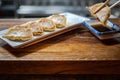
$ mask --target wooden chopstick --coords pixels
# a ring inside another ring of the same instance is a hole
[[[120,2],[120,0],[117,1],[117,2],[110,6],[110,8],[112,8],[119,4]]]
[[[95,14],[100,10],[107,4],[109,4],[107,3],[111,0],[106,0],[103,5],[98,8],[94,13]]]

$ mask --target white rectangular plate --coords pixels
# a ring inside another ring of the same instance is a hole
[[[57,28],[55,31],[51,32],[44,32],[44,34],[40,36],[34,36],[33,39],[27,41],[21,42],[12,41],[8,39],[1,37],[6,33],[7,29],[5,30],[0,31],[0,38],[9,44],[11,47],[16,48],[23,48],[36,43],[47,39],[58,35],[66,32],[74,29],[78,27],[77,26],[81,24],[83,21],[88,20],[90,20],[88,18],[80,16],[70,13],[63,13],[60,15],[65,15],[67,19],[67,26],[63,28]]]

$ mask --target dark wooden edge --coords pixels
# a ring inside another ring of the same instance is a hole
[[[11,61],[2,61],[1,59],[0,64],[0,74],[44,74],[49,75],[54,74],[58,75],[56,74],[120,74],[120,62],[119,60],[107,61],[33,61],[25,60],[27,61],[22,61],[18,60],[20,61],[15,60]]]

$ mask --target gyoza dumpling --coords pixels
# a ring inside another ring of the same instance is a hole
[[[30,27],[34,36],[41,35],[43,34],[43,28],[38,24],[40,23],[33,21],[29,21],[31,22],[28,22],[22,25],[25,25],[29,27],[29,29]]]
[[[66,26],[66,17],[63,15],[56,14],[54,15],[53,15],[47,18],[51,19],[54,23],[55,23],[56,27],[61,28]]]
[[[98,3],[96,4],[95,4],[91,6],[88,7],[88,9],[92,16],[97,17],[95,13],[97,9],[98,10],[104,3]]]
[[[108,19],[109,19],[111,10],[111,9],[107,6],[103,8],[98,12],[96,14],[97,18],[102,24],[106,24]]]
[[[44,31],[55,31],[56,27],[56,26],[52,20],[46,18],[42,18],[39,20],[38,21],[39,26],[43,28]]]
[[[108,20],[110,15],[110,11],[111,11],[109,7],[106,5],[100,10],[95,14],[94,12],[100,8],[104,3],[100,3],[93,5],[89,7],[88,8],[89,12],[90,10],[91,15],[97,18],[102,24],[106,24],[107,20]]]
[[[29,40],[33,38],[33,35],[31,29],[27,28],[18,28],[22,26],[15,26],[13,27],[8,29],[8,30],[4,36],[3,34],[3,37],[11,40],[18,41],[24,41]],[[17,27],[17,28],[16,29],[16,27]]]

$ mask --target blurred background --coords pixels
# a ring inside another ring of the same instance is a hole
[[[88,17],[91,17],[90,14],[86,8],[86,7],[95,4],[93,3],[103,2],[106,0],[0,0],[0,18],[24,18],[39,17],[48,16],[52,14],[60,13],[65,12],[70,12],[80,15]],[[113,8],[112,9],[112,15],[117,16],[115,17],[120,17],[120,5],[117,6]],[[110,0],[112,1],[108,4],[111,5],[117,1],[119,0]]]

